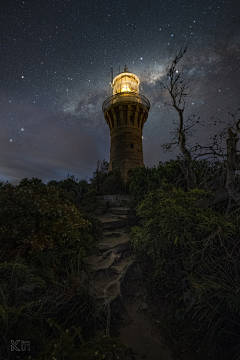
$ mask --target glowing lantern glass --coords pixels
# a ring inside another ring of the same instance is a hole
[[[134,74],[129,72],[123,72],[115,77],[111,85],[113,89],[113,95],[121,93],[128,92],[139,93],[139,87],[140,81],[138,77]]]

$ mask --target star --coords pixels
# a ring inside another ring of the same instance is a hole
[[[193,109],[208,125],[213,114],[226,120],[228,103],[233,110],[238,108],[239,79],[237,75],[240,69],[239,46],[240,31],[238,18],[239,6],[237,1],[224,1],[217,5],[212,2],[197,6],[197,2],[180,4],[158,1],[148,6],[142,1],[123,2],[120,11],[111,0],[94,2],[94,6],[84,6],[78,0],[64,1],[51,1],[45,6],[40,2],[29,2],[10,1],[1,11],[1,22],[4,32],[0,33],[0,43],[5,50],[1,53],[0,82],[0,99],[2,136],[6,130],[5,141],[0,142],[1,163],[9,165],[2,167],[2,174],[14,181],[19,181],[24,177],[38,177],[44,179],[63,179],[66,173],[70,172],[80,179],[85,177],[91,178],[98,159],[110,159],[110,133],[102,111],[102,103],[112,96],[111,80],[124,70],[124,64],[129,64],[129,70],[140,79],[139,91],[149,100],[151,105],[147,121],[143,129],[143,138],[148,138],[146,150],[143,154],[145,165],[149,167],[172,156],[163,154],[159,145],[165,141],[173,130],[172,119],[175,115],[175,109],[167,106],[162,106],[168,94],[158,88],[157,81],[166,79],[166,67],[170,65],[177,51],[183,46],[189,45],[187,52],[177,66],[175,78],[183,72],[186,76],[187,85],[191,79],[192,91],[188,109],[190,116]],[[19,137],[11,147],[10,156],[6,150],[10,141],[9,136],[20,132],[25,135]],[[208,132],[203,129],[203,137],[207,142]],[[18,141],[24,141],[25,146],[17,147]],[[159,146],[154,145],[157,137]],[[34,142],[34,148],[30,147]]]

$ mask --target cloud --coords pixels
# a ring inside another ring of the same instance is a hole
[[[66,178],[68,173],[74,173],[79,178],[89,178],[96,167],[96,163],[98,159],[102,160],[105,156],[106,152],[106,145],[109,150],[109,141],[103,141],[104,132],[101,132],[101,127],[97,126],[94,133],[95,124],[101,120],[105,126],[105,130],[109,131],[106,125],[104,119],[102,112],[100,120],[98,116],[102,108],[98,109],[98,104],[94,107],[89,106],[94,100],[94,97],[89,99],[88,107],[87,111],[71,114],[66,114],[62,111],[55,111],[44,109],[40,106],[23,103],[21,100],[12,97],[13,101],[10,106],[6,103],[2,108],[0,134],[0,179],[5,182],[6,179],[15,184],[25,177],[38,177],[45,181],[52,179]],[[26,129],[21,133],[21,128]],[[99,138],[99,131],[101,134]]]

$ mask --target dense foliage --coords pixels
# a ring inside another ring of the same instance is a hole
[[[163,318],[160,326],[165,326],[177,349],[179,358],[185,358],[180,349],[191,349],[196,360],[207,359],[234,360],[240,357],[239,344],[240,327],[239,264],[239,210],[233,205],[229,214],[224,217],[226,204],[201,209],[195,205],[199,199],[212,196],[211,191],[195,189],[188,192],[179,163],[181,158],[164,163],[160,162],[157,168],[134,168],[129,171],[127,185],[123,180],[119,171],[107,172],[108,165],[106,161],[100,162],[89,183],[71,176],[61,181],[50,181],[46,186],[39,178],[23,179],[18,186],[0,183],[0,334],[3,340],[0,345],[1,359],[7,359],[11,356],[9,348],[10,340],[19,338],[30,341],[32,360],[73,359],[125,359],[132,352],[114,339],[108,339],[102,335],[94,337],[95,328],[104,327],[104,321],[95,304],[94,295],[90,293],[86,280],[91,272],[87,265],[87,258],[92,252],[102,233],[101,223],[93,216],[97,208],[99,195],[130,192],[133,197],[132,210],[129,215],[128,222],[131,228],[131,247],[138,253],[146,278],[146,285],[150,293],[159,299],[159,318]],[[210,163],[206,160],[192,162],[198,185],[206,176],[212,181],[226,166],[225,162]],[[19,358],[24,360],[29,354],[22,352]]]
[[[70,248],[76,248],[86,253],[86,249],[91,247],[92,238],[89,235],[88,229],[91,225],[87,220],[83,220],[79,211],[69,200],[64,201],[59,198],[57,189],[43,185],[39,187],[24,186],[21,184],[15,187],[10,184],[7,184],[1,188],[0,199],[0,228],[1,244],[24,244],[34,250],[39,250],[50,249],[54,250],[58,249],[58,254],[61,256],[67,254]]]
[[[10,343],[12,339],[20,339],[30,342],[31,350],[31,359],[39,360],[62,359],[110,359],[125,358],[125,353],[128,349],[113,339],[93,337],[96,328],[104,327],[104,321],[95,304],[94,297],[87,286],[88,274],[92,274],[87,264],[87,256],[91,255],[97,242],[101,236],[101,227],[98,221],[92,216],[79,210],[74,204],[74,190],[78,184],[74,184],[72,179],[58,183],[53,181],[46,185],[39,179],[23,179],[17,187],[7,183],[1,183],[0,190],[0,276],[1,280],[0,291],[0,359],[11,359]],[[26,359],[30,355],[27,350],[17,354],[20,359]]]
[[[129,170],[128,175],[128,184],[129,190],[134,199],[137,203],[141,201],[148,193],[157,189],[161,186],[162,181],[167,180],[170,182],[172,182],[181,175],[181,170],[179,166],[179,160],[171,160],[164,164],[160,161],[158,167],[148,168],[140,167],[134,168]]]
[[[69,176],[69,174],[68,173],[68,178],[64,180],[57,181],[53,180],[49,181],[47,185],[53,187],[57,188],[61,194],[61,195],[64,200],[64,196],[75,205],[78,209],[81,208],[84,196],[89,190],[89,185],[87,181],[85,180],[81,180],[75,179],[74,175]]]
[[[97,168],[95,172],[94,171],[93,176],[91,179],[91,188],[96,190],[94,191],[96,191],[98,195],[110,195],[115,194],[126,193],[127,191],[126,184],[125,184],[123,179],[119,170],[116,170],[108,172],[108,168],[109,164],[107,161],[103,160],[102,162],[98,161]]]
[[[179,164],[182,159],[179,155],[176,160],[171,160],[164,163],[160,161],[158,167],[148,168],[139,167],[135,168],[129,170],[128,175],[128,179],[127,186],[130,192],[134,199],[135,203],[141,202],[145,195],[149,193],[157,190],[160,186],[166,182],[186,190],[186,183],[184,178],[182,172],[180,165]],[[205,159],[203,160],[197,160],[193,161],[193,170],[197,178],[197,182],[200,183],[203,178],[208,177],[208,181],[215,179],[217,175],[221,170],[226,168],[225,162],[216,161],[213,163]]]
[[[13,262],[0,263],[1,288],[0,299],[0,333],[1,337],[0,346],[1,360],[11,359],[10,344],[12,339],[19,339],[29,342],[31,351],[22,351],[17,354],[19,359],[28,359],[31,353],[31,360],[47,360],[58,359],[62,360],[83,359],[125,359],[129,349],[116,339],[107,338],[102,332],[94,337],[94,329],[99,316],[94,304],[94,298],[83,285],[80,273],[71,272],[67,278],[62,277],[60,282],[49,281],[43,267],[41,276],[36,274],[36,270],[29,265],[27,259],[18,259]]]
[[[201,198],[211,196],[211,192],[196,189],[186,192],[180,188],[176,189],[170,184],[162,184],[161,188],[146,195],[143,201],[136,206],[137,214],[141,219],[139,226],[133,227],[131,233],[131,240],[133,249],[138,252],[148,265],[149,269],[147,280],[147,285],[150,292],[167,300],[169,310],[168,325],[174,318],[175,326],[178,322],[177,340],[180,344],[184,343],[192,349],[200,359],[204,358],[233,359],[239,345],[240,323],[240,298],[239,293],[240,283],[239,278],[240,268],[238,257],[240,252],[239,237],[239,210],[231,213],[227,219],[221,214],[211,208],[203,209],[196,207],[196,201]]]

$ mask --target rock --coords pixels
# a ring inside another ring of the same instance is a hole
[[[136,298],[140,296],[141,294],[141,292],[136,292],[135,295]]]
[[[142,302],[139,308],[142,310],[144,310],[148,308],[148,305],[144,302]]]
[[[111,237],[109,238],[115,237],[113,238],[118,237],[124,236],[122,235],[124,234],[117,232],[106,232],[106,231],[102,234],[106,237],[108,238]]]
[[[125,227],[126,223],[124,220],[114,220],[106,221],[106,220],[102,222],[103,226],[103,229],[114,229],[121,228]]]
[[[107,245],[103,244],[99,244],[97,248],[98,248],[99,251],[107,251],[111,248]]]

